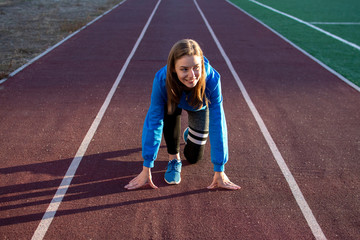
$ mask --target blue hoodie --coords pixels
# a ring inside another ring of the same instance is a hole
[[[204,63],[206,75],[206,88],[205,93],[209,101],[209,132],[211,148],[211,160],[214,165],[214,171],[219,172],[224,172],[224,166],[228,159],[228,148],[227,129],[224,111],[223,108],[223,98],[221,92],[220,74],[210,65],[208,60],[204,57]],[[167,102],[166,79],[167,66],[165,66],[156,73],[153,83],[150,107],[146,116],[143,128],[142,139],[142,155],[144,159],[144,163],[143,166],[151,168],[154,167],[154,162],[157,156],[162,137],[164,113]],[[190,111],[197,111],[205,109],[207,105],[205,105],[200,109],[195,109],[186,102],[186,93],[183,93],[178,107]]]

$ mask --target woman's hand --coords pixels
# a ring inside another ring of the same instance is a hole
[[[231,182],[224,172],[215,172],[213,179],[213,180],[210,186],[208,186],[208,189],[213,189],[217,187],[234,190],[237,190],[241,188],[241,187]]]
[[[149,184],[153,189],[158,188],[152,181],[151,169],[147,167],[143,166],[143,169],[141,173],[136,177],[129,182],[130,183],[126,185],[125,188],[129,190],[133,190],[141,187],[147,184]]]

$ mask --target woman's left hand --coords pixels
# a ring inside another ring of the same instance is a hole
[[[233,190],[237,190],[241,188],[241,187],[231,182],[224,172],[215,172],[211,185],[206,188],[211,189],[213,189],[217,187]]]

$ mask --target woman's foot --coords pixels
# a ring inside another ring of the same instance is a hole
[[[166,173],[165,174],[165,181],[169,184],[179,184],[181,180],[181,176],[180,176],[182,164],[181,161],[182,160],[174,159],[170,161],[169,161]]]

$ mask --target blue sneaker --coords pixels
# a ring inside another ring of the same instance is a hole
[[[184,130],[183,134],[183,138],[186,145],[187,142],[189,130],[189,127],[188,127]]]
[[[172,159],[174,160],[169,161],[166,173],[165,174],[165,181],[169,184],[179,184],[181,180],[181,176],[180,176],[182,164],[180,160],[179,161],[176,159]]]

